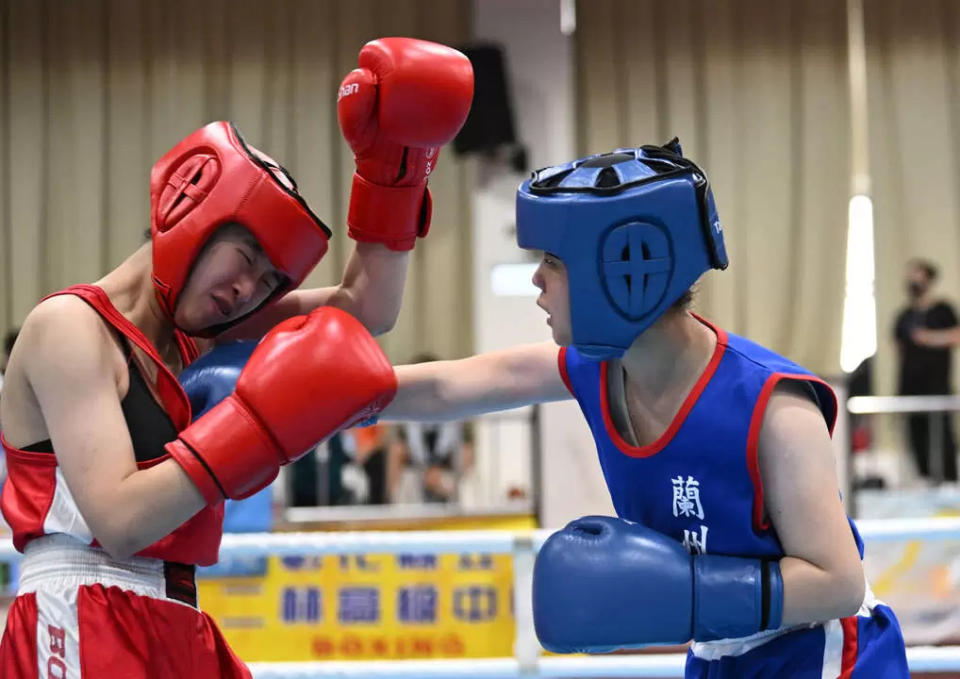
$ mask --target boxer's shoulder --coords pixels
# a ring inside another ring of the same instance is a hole
[[[16,348],[7,367],[3,404],[4,435],[12,445],[27,445],[50,437],[48,411],[58,407],[62,410],[75,403],[78,395],[82,398],[89,396],[91,389],[119,389],[119,380],[124,363],[115,339],[94,310],[77,297],[64,295],[44,300],[28,314],[20,331]]]
[[[93,326],[99,319],[99,314],[86,302],[78,296],[67,294],[61,294],[45,298],[33,308],[25,320],[22,331],[29,331],[32,326],[44,330],[72,327],[77,324],[83,324]]]
[[[23,339],[23,351],[17,356],[31,375],[51,370],[60,371],[68,367],[71,373],[75,371],[85,372],[89,371],[105,373],[107,369],[116,368],[116,360],[120,355],[116,335],[95,309],[78,297],[70,295],[60,295],[43,300],[28,315],[20,332]]]

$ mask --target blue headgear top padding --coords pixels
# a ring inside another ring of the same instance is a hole
[[[520,248],[543,250],[563,260],[568,273],[573,344],[586,357],[602,360],[621,356],[636,337],[677,301],[703,273],[713,268],[725,269],[728,264],[720,221],[705,173],[683,155],[677,138],[662,147],[623,148],[534,172],[532,178],[523,183],[517,193],[517,238]]]

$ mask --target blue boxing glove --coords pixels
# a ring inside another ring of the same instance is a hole
[[[239,341],[218,345],[211,351],[190,364],[178,377],[190,401],[193,419],[198,418],[233,392],[240,374],[253,351],[257,345],[257,341]]]
[[[190,401],[193,419],[198,418],[233,392],[241,371],[259,342],[253,341],[238,341],[216,345],[214,349],[192,363],[180,374],[179,379]],[[227,500],[225,504],[224,532],[265,532],[272,529],[272,492],[269,486],[243,501]]]
[[[783,585],[778,562],[718,555],[690,555],[680,543],[643,525],[611,517],[592,516],[579,519],[549,537],[538,554],[534,568],[533,595],[534,622],[538,637],[544,648],[556,653],[603,652],[652,644],[672,644],[742,637],[767,629],[777,629],[782,621]]]

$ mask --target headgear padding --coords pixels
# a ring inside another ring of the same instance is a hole
[[[517,193],[517,238],[520,248],[544,250],[564,261],[569,278],[572,343],[583,355],[599,360],[620,357],[636,337],[674,304],[707,269],[728,267],[721,225],[705,173],[683,156],[677,139],[662,147],[624,148],[534,172],[532,178],[522,184]]]
[[[211,236],[222,226],[233,223],[241,224],[254,235],[272,264],[286,279],[257,310],[289,290],[298,287],[326,251],[331,232],[307,206],[290,175],[275,161],[246,145],[237,129],[229,122],[214,122],[186,137],[155,164],[151,173],[151,231],[153,246],[153,280],[158,298],[166,313],[173,319],[178,300],[198,255]],[[241,320],[237,319],[230,323],[207,329],[201,334],[212,336]]]

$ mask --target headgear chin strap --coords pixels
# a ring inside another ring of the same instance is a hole
[[[153,280],[157,296],[166,314],[173,320],[177,303],[198,255],[211,236],[222,226],[233,223],[241,224],[254,235],[272,264],[285,278],[284,283],[251,314],[301,284],[326,251],[331,232],[306,204],[286,170],[267,156],[247,146],[236,128],[229,122],[214,122],[189,135],[160,159],[153,167],[150,180]],[[203,330],[201,336],[215,336],[246,317]]]
[[[586,357],[601,360],[620,357],[642,331],[654,323],[703,273],[713,268],[725,269],[728,264],[720,221],[705,173],[683,155],[677,138],[662,147],[623,148],[534,172],[532,178],[523,183],[517,193],[517,238],[520,248],[544,250],[562,259],[568,271],[573,345]]]

